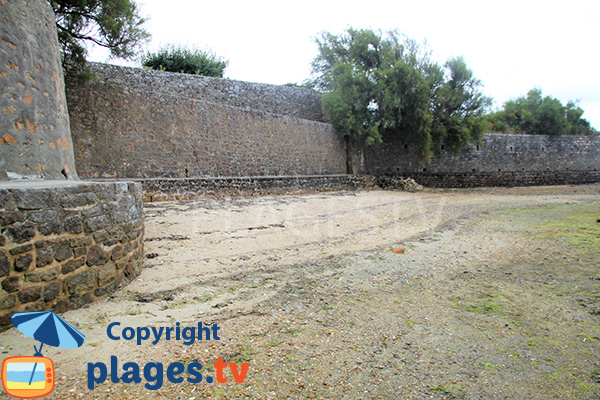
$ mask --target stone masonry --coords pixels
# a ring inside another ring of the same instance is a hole
[[[65,182],[60,184],[39,181],[29,182],[26,188],[22,184],[4,185],[0,190],[0,221],[2,228],[0,235],[0,330],[10,326],[10,317],[14,311],[36,311],[52,309],[58,312],[82,306],[105,296],[137,276],[141,270],[143,259],[143,219],[141,186],[136,183],[83,183]]]
[[[418,158],[414,149],[394,137],[385,137],[383,145],[376,148],[364,150],[365,169],[367,173],[378,176],[395,177],[411,177],[423,185],[435,187],[516,186],[591,183],[600,182],[600,136],[568,136],[552,137],[545,135],[486,134],[479,145],[470,145],[458,154],[444,151],[434,156],[430,163]]]
[[[67,93],[78,174],[86,178],[185,178],[241,176],[322,175],[346,173],[346,158],[345,141],[336,133],[331,125],[313,120],[321,117],[314,105],[319,103],[319,97],[312,91],[281,86],[253,84],[216,78],[210,78],[121,67],[110,67],[95,65],[98,81],[67,80]]]
[[[58,47],[54,15],[47,1],[13,1],[1,0],[0,5],[0,175],[0,180],[31,179],[76,179],[76,175],[62,73],[62,69]]]

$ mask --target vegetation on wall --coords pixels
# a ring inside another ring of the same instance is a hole
[[[86,66],[86,43],[93,43],[110,50],[111,56],[126,59],[132,59],[138,54],[140,45],[146,41],[151,35],[142,27],[146,20],[139,15],[136,3],[131,0],[50,0],[55,15],[59,42],[62,49],[63,65],[66,74],[89,76],[90,73]]]
[[[323,111],[332,124],[344,135],[370,146],[380,144],[384,134],[401,135],[407,143],[415,146],[423,159],[430,159],[435,151],[444,148],[457,151],[470,143],[480,141],[485,129],[484,113],[491,101],[480,92],[481,84],[475,77],[462,58],[453,58],[442,66],[431,60],[428,54],[414,41],[394,31],[384,34],[371,30],[357,30],[351,28],[338,36],[327,32],[317,39],[319,54],[313,61],[313,79],[308,83],[314,88],[322,92]]]
[[[502,110],[492,113],[488,117],[492,131],[504,133],[535,134],[543,134],[552,136],[565,135],[590,135],[599,134],[586,119],[582,118],[584,111],[571,101],[564,105],[557,99],[550,96],[543,97],[541,89],[533,89],[525,96],[506,102]]]
[[[229,62],[217,56],[214,53],[197,49],[189,49],[179,46],[170,45],[165,47],[154,53],[150,52],[146,53],[142,58],[142,65],[149,68],[166,71],[216,77],[223,77],[224,71]]]

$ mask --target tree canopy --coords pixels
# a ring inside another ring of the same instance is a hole
[[[500,111],[490,114],[488,118],[493,131],[507,133],[536,134],[544,134],[552,136],[565,135],[590,135],[598,133],[586,119],[582,118],[584,111],[570,100],[565,107],[559,100],[550,96],[544,97],[540,89],[533,89],[525,96],[506,102]]]
[[[452,150],[458,150],[470,143],[481,139],[485,128],[484,113],[491,101],[480,93],[481,83],[477,80],[462,58],[454,58],[441,66],[431,60],[428,52],[424,51],[416,42],[395,31],[384,34],[371,30],[358,30],[350,28],[340,36],[325,32],[317,40],[319,54],[313,61],[313,79],[309,82],[314,88],[323,92],[322,100],[324,113],[340,133],[370,146],[381,144],[384,134],[400,135],[408,144],[413,144],[424,159],[430,159],[434,151],[446,146]]]
[[[142,57],[142,65],[157,70],[162,70],[166,71],[217,77],[223,77],[224,71],[228,64],[228,61],[222,59],[209,51],[204,51],[196,49],[189,49],[179,46],[167,46],[155,53],[149,52]]]
[[[145,19],[140,16],[135,2],[131,0],[51,0],[50,2],[56,16],[56,21],[59,42],[62,48],[63,58],[63,65],[65,72],[76,75],[85,71],[86,57],[85,42],[92,43],[110,50],[111,56],[127,59],[133,58],[139,50],[139,46],[148,39],[150,35],[143,27]]]

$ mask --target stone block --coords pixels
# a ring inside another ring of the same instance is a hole
[[[44,223],[54,222],[57,220],[58,214],[57,210],[47,209],[36,211],[30,211],[27,215],[27,220],[37,224]]]
[[[83,232],[82,221],[81,217],[77,215],[73,215],[65,218],[64,223],[63,221],[64,228],[66,231],[72,234],[78,234]]]
[[[10,309],[16,305],[16,299],[14,294],[10,294],[10,295],[1,296],[0,299],[0,310],[3,310]]]
[[[111,260],[113,261],[117,261],[123,258],[123,247],[121,246],[115,246],[111,252]]]
[[[39,233],[45,236],[56,235],[60,235],[63,231],[63,227],[60,223],[56,222],[48,222],[50,223],[41,224],[37,226]]]
[[[21,304],[31,303],[36,301],[41,298],[41,286],[31,286],[24,289],[17,293],[17,297]]]
[[[21,281],[20,277],[6,277],[2,282],[2,287],[5,291],[10,293],[15,292],[16,292],[21,289]]]
[[[60,196],[60,205],[64,208],[76,208],[88,206],[98,203],[98,196],[94,193],[84,193],[72,194],[68,194],[64,194]]]
[[[108,261],[109,257],[105,251],[98,245],[94,245],[88,250],[87,257],[87,265],[92,266],[98,266],[106,264]]]
[[[71,260],[65,263],[61,268],[61,273],[64,275],[68,274],[76,270],[85,265],[85,259],[82,257],[77,259]]]
[[[36,251],[36,267],[39,268],[43,267],[50,264],[54,261],[54,256],[52,248],[41,248]]]
[[[95,286],[97,278],[95,271],[91,270],[84,270],[86,271],[79,272],[63,280],[63,290],[69,295],[77,295],[82,292],[92,290]]]
[[[10,267],[10,263],[4,252],[0,252],[0,277],[7,276],[9,275],[11,269]]]
[[[68,241],[67,242],[66,240],[52,246],[53,256],[54,254],[54,259],[59,262],[61,262],[68,259],[73,256],[73,251]]]
[[[23,254],[32,250],[33,246],[32,244],[27,244],[25,245],[16,247],[10,250],[10,254],[14,256],[15,255]]]
[[[34,238],[36,234],[34,226],[28,225],[19,224],[12,227],[6,228],[6,234],[8,238],[11,242],[19,244],[27,242]]]
[[[33,283],[46,282],[52,281],[57,279],[59,275],[59,270],[58,266],[53,267],[41,270],[36,270],[25,274],[25,281]]]
[[[53,282],[46,284],[43,289],[43,293],[42,298],[45,302],[50,302],[52,301],[58,297],[60,293],[60,283],[58,282]]]
[[[6,314],[0,314],[0,327],[7,329],[12,326],[11,315],[12,317],[12,312],[10,312]]]
[[[70,239],[69,243],[72,248],[83,247],[87,247],[91,246],[93,242],[91,238],[89,237],[83,236],[85,237],[79,237]]]
[[[0,211],[0,224],[3,226],[11,225],[18,222],[24,222],[26,219],[25,213],[19,210],[15,210],[17,211]]]
[[[33,256],[30,254],[26,254],[26,255],[15,258],[13,267],[16,272],[23,272],[28,270],[32,264],[33,260]]]
[[[17,207],[22,210],[40,210],[56,207],[56,195],[54,191],[38,189],[31,190],[23,189],[14,189],[13,194]]]
[[[98,286],[104,286],[111,282],[112,281],[114,281],[116,274],[116,266],[113,264],[109,264],[104,266],[103,266],[98,269]]]

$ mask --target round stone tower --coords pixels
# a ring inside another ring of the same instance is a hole
[[[143,261],[143,238],[144,232],[141,184],[129,182],[85,182],[77,179],[54,15],[48,0],[0,0],[0,331],[11,327],[12,312],[50,310],[60,312],[84,305],[106,296],[139,275]]]
[[[55,17],[48,1],[0,0],[0,180],[12,180],[49,179],[56,180],[77,179],[74,163],[74,158],[56,29]]]

